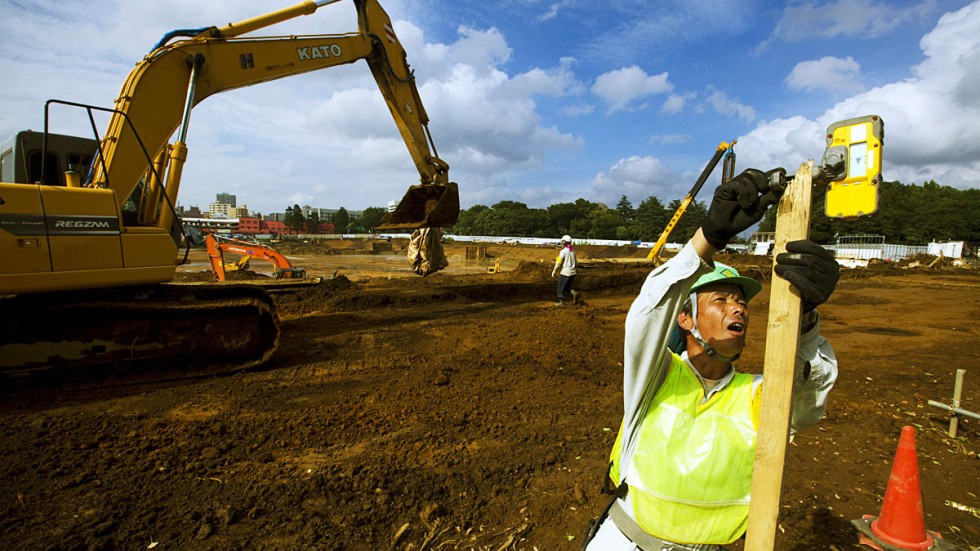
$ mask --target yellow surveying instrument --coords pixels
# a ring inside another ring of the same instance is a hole
[[[876,114],[837,122],[829,126],[827,133],[827,148],[818,171],[814,169],[814,181],[828,183],[825,212],[828,217],[850,219],[872,214],[878,209],[878,191],[881,180],[882,148],[884,137],[884,122]]]
[[[827,185],[825,213],[828,217],[851,220],[874,213],[878,206],[878,187],[881,182],[882,151],[884,140],[884,121],[876,114],[835,122],[829,126],[827,132],[827,146],[820,164],[813,167],[812,180],[815,185]],[[770,188],[784,189],[793,176],[787,177],[783,170],[771,174]]]

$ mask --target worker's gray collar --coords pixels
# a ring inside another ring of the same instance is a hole
[[[706,402],[711,396],[726,387],[731,381],[736,373],[734,367],[730,364],[729,370],[719,382],[711,391],[707,392],[702,403]],[[683,361],[689,366],[698,379],[703,388],[706,388],[704,379],[698,370],[691,361],[688,355],[688,350],[683,350],[680,356]]]

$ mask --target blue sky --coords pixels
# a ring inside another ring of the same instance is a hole
[[[582,198],[613,205],[625,194],[635,206],[653,194],[665,202],[685,196],[719,142],[736,140],[737,169],[785,167],[792,173],[803,161],[822,156],[824,129],[835,120],[876,113],[885,121],[884,178],[912,184],[930,180],[959,188],[980,188],[980,1],[849,1],[565,0],[382,0],[415,73],[437,151],[450,165],[450,179],[459,183],[462,207],[513,199],[535,207]],[[364,61],[212,96],[195,109],[188,137],[189,155],[178,202],[206,208],[219,192],[233,193],[251,209],[268,214],[294,204],[357,210],[397,200],[419,178]],[[49,97],[110,107],[131,67],[170,29],[228,24],[290,5],[290,0],[144,0],[135,3],[112,0],[0,0],[0,67],[6,84],[0,91],[0,133],[5,137],[22,128],[41,129],[44,103]],[[352,2],[345,0],[255,35],[340,33],[357,30]],[[63,133],[85,133],[84,121],[57,118],[51,129]]]

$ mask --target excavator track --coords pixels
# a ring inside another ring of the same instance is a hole
[[[261,288],[245,285],[161,285],[0,297],[0,375],[6,380],[28,380],[36,378],[84,378],[110,374],[150,379],[229,372],[245,369],[267,361],[279,345],[279,325],[274,302],[268,293]]]

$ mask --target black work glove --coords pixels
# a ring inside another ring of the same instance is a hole
[[[702,232],[709,243],[717,250],[722,250],[733,237],[761,220],[767,208],[779,201],[783,191],[772,191],[769,186],[769,176],[773,173],[784,169],[775,169],[765,173],[750,168],[721,185],[716,190],[705,220],[702,226]]]
[[[777,254],[775,272],[788,281],[800,292],[804,312],[810,312],[828,299],[834,290],[839,279],[840,273],[839,265],[830,251],[809,240],[799,240],[786,243],[786,252]]]

